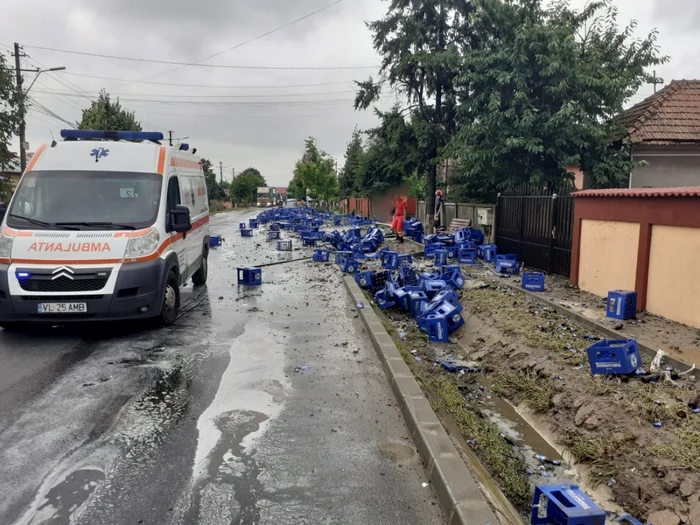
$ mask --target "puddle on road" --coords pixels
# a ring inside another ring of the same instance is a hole
[[[105,474],[100,470],[85,468],[73,472],[66,476],[63,481],[54,486],[45,496],[45,502],[39,506],[35,515],[28,525],[70,525],[75,517],[94,492],[99,484],[105,480]]]

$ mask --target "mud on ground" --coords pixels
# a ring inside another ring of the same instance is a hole
[[[585,350],[592,343],[586,336],[599,335],[559,314],[545,304],[531,299],[505,286],[463,291],[464,316],[475,316],[486,326],[495,329],[499,337],[478,340],[469,350],[483,354],[482,362],[492,368],[496,390],[514,403],[526,403],[534,411],[539,413],[558,437],[559,443],[569,449],[577,461],[590,466],[589,483],[610,483],[614,502],[639,519],[647,519],[650,513],[666,509],[672,510],[685,522],[690,512],[700,512],[700,416],[688,409],[687,401],[699,388],[692,375],[682,377],[675,386],[664,382],[644,384],[636,378],[591,377]],[[648,367],[649,360],[643,357],[644,364]]]
[[[599,334],[568,319],[543,303],[533,300],[499,283],[480,289],[484,270],[464,268],[465,276],[471,279],[461,294],[464,307],[463,317],[483,327],[483,335],[466,333],[464,329],[454,333],[451,344],[430,344],[408,315],[393,309],[385,312],[400,351],[425,390],[437,394],[431,401],[437,409],[446,411],[457,424],[466,440],[492,474],[509,500],[523,513],[529,509],[533,484],[549,481],[529,476],[527,464],[484,413],[487,398],[491,393],[503,396],[515,405],[526,406],[538,415],[556,437],[559,445],[567,448],[578,463],[585,466],[588,485],[608,484],[612,501],[637,518],[646,520],[654,512],[671,509],[681,521],[700,524],[700,415],[691,413],[686,403],[699,387],[692,376],[685,376],[675,385],[664,383],[643,384],[638,378],[625,379],[591,377],[585,350]],[[435,361],[449,358],[473,360],[486,375],[488,388],[472,374],[449,374],[434,365]],[[644,365],[649,366],[649,359],[643,357]]]

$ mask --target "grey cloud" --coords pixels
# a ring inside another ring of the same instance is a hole
[[[665,31],[678,32],[693,32],[697,33],[700,29],[700,3],[696,0],[652,0],[652,14],[654,21],[661,24]]]

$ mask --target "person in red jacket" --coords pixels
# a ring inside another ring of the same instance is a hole
[[[402,196],[397,199],[392,225],[392,229],[396,234],[399,242],[404,243],[404,223],[406,211],[407,203],[407,197]]]

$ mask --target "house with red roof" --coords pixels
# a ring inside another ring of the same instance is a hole
[[[618,117],[618,121],[626,130],[626,140],[632,146],[632,161],[646,161],[646,166],[635,169],[630,176],[629,188],[700,186],[700,80],[674,80],[667,86],[628,110]]]

